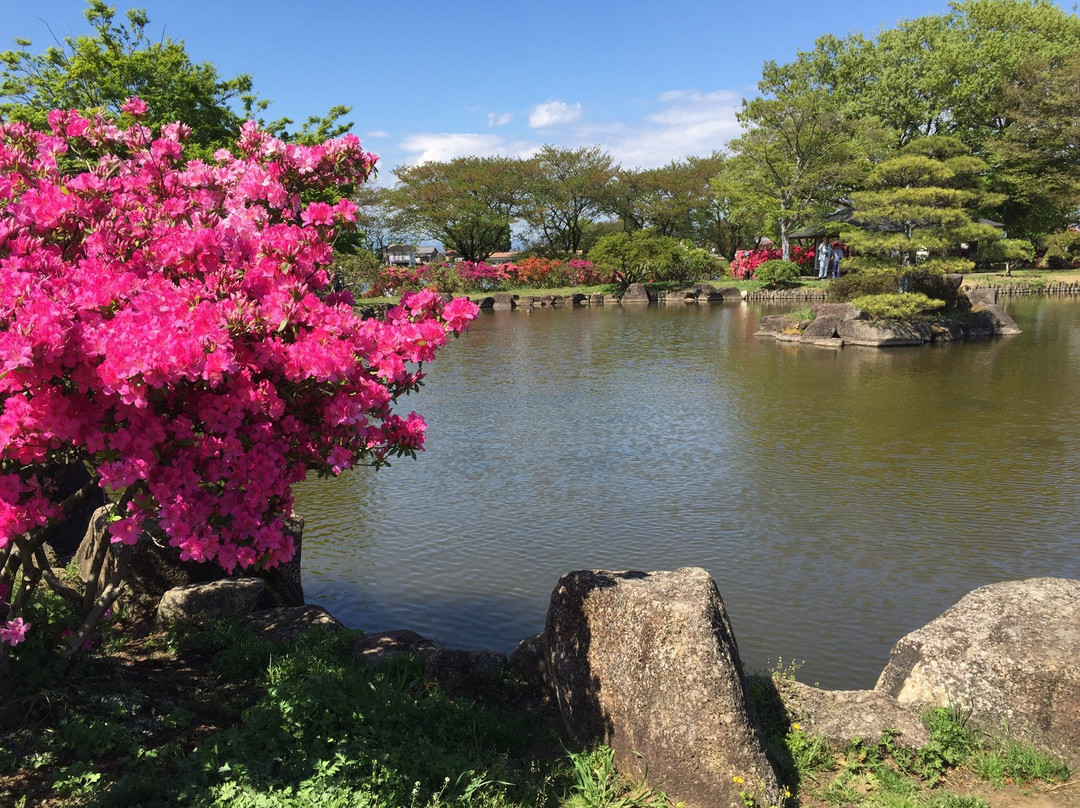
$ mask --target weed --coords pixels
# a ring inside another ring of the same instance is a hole
[[[570,795],[564,804],[564,808],[664,808],[669,802],[664,794],[645,785],[629,783],[618,775],[614,766],[614,752],[610,747],[600,746],[590,752],[574,753],[569,755],[574,781]]]
[[[999,738],[971,758],[969,764],[973,772],[982,779],[987,780],[997,787],[1001,787],[1007,779],[1019,784],[1024,784],[1039,780],[1050,783],[1067,781],[1070,776],[1070,770],[1066,764],[1040,752],[1034,748],[1011,738]]]

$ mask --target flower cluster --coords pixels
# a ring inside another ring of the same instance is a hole
[[[566,261],[536,257],[530,257],[514,263],[489,264],[485,262],[459,261],[453,264],[442,263],[407,267],[389,266],[381,269],[378,281],[366,292],[370,296],[380,296],[405,289],[433,288],[451,293],[462,290],[469,292],[488,292],[518,286],[549,288],[596,284],[601,282],[601,275],[589,260],[573,259]]]
[[[752,250],[737,250],[733,259],[730,264],[730,271],[733,278],[745,280],[754,279],[756,268],[766,261],[782,259],[782,252],[779,248],[765,247],[760,247]],[[796,264],[807,273],[811,273],[814,266],[814,251],[811,247],[793,246],[790,250],[790,260]]]
[[[184,560],[215,561],[226,569],[274,566],[292,558],[295,548],[283,525],[292,508],[291,486],[311,470],[332,475],[361,462],[380,464],[386,457],[415,453],[424,443],[423,419],[394,413],[395,400],[418,386],[423,369],[450,334],[465,331],[477,308],[463,298],[444,304],[430,290],[405,296],[383,321],[356,317],[349,292],[331,292],[327,272],[335,234],[355,221],[356,205],[344,198],[330,204],[324,192],[366,180],[376,161],[352,135],[313,146],[283,143],[249,122],[242,129],[235,153],[219,149],[212,162],[184,161],[184,124],[165,125],[157,136],[135,120],[125,127],[99,116],[54,110],[43,133],[19,123],[0,123],[0,552],[12,552],[12,543],[59,515],[44,470],[56,462],[82,461],[124,506],[110,529],[114,542],[136,543],[146,517],[155,517]],[[14,644],[25,634],[26,624],[1,603],[2,641]],[[123,108],[134,120],[146,107],[134,98]]]

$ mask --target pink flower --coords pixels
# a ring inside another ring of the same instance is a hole
[[[27,630],[31,627],[31,624],[25,623],[21,617],[18,617],[13,620],[9,621],[4,627],[0,628],[0,642],[7,642],[13,647],[24,641]]]
[[[478,314],[479,307],[465,297],[453,299],[444,305],[442,315],[448,329],[456,333],[467,331],[470,323]]]
[[[146,113],[148,108],[146,103],[141,99],[137,97],[129,97],[121,107],[121,111],[136,117],[140,117]]]

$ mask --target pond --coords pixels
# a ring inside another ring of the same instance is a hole
[[[920,348],[822,350],[752,337],[760,316],[777,310],[745,304],[547,309],[525,312],[482,312],[468,334],[449,345],[430,366],[424,390],[404,401],[429,421],[427,451],[378,472],[359,468],[335,480],[310,480],[297,487],[297,511],[306,518],[303,563],[306,595],[351,626],[373,631],[407,627],[451,647],[485,647],[509,653],[519,640],[542,629],[550,593],[563,572],[586,568],[657,570],[700,565],[713,575],[724,599],[746,667],[760,671],[778,659],[803,661],[799,679],[831,688],[871,688],[897,639],[938,615],[967,592],[990,582],[1039,576],[1080,577],[1080,441],[1075,404],[1080,398],[1080,307],[1075,299],[1023,299],[1006,305],[1023,336]]]

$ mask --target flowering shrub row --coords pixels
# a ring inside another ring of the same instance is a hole
[[[782,253],[781,249],[769,247],[750,250],[737,250],[729,267],[733,278],[746,280],[755,278],[755,269],[766,261],[781,259]],[[795,246],[790,249],[790,260],[796,264],[804,274],[813,274],[814,262],[814,252],[813,248],[801,246]]]
[[[489,264],[485,262],[460,261],[453,264],[442,263],[407,267],[389,266],[381,269],[377,280],[366,292],[366,296],[382,296],[404,290],[430,288],[449,293],[465,292],[470,293],[496,291],[517,286],[548,288],[596,284],[601,282],[600,274],[589,260],[573,259],[566,261],[535,257],[529,257],[514,263]]]
[[[226,570],[271,567],[291,559],[296,551],[282,521],[292,511],[292,485],[313,469],[322,475],[416,451],[423,445],[425,423],[415,412],[403,417],[392,409],[400,396],[418,387],[422,366],[452,334],[466,329],[477,308],[462,298],[443,305],[431,290],[404,296],[383,321],[358,319],[350,292],[331,292],[327,272],[335,232],[355,220],[356,207],[350,200],[303,202],[368,178],[375,161],[352,135],[311,147],[282,143],[249,122],[243,127],[235,154],[220,149],[210,163],[182,159],[188,126],[170,123],[156,136],[138,121],[146,106],[136,99],[124,106],[124,125],[96,116],[53,110],[43,133],[19,123],[0,123],[0,587],[0,641],[15,646],[31,626],[21,617],[43,572],[41,547],[52,521],[63,518],[63,508],[50,499],[49,467],[81,462],[117,503],[110,531],[116,548],[136,543],[148,516],[156,518],[183,560],[214,561]],[[68,648],[76,649],[109,604],[105,590]]]

